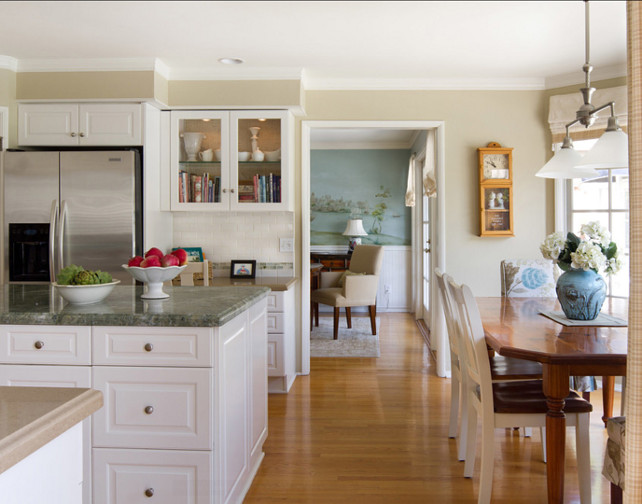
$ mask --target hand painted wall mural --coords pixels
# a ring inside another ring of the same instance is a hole
[[[347,245],[348,238],[342,235],[348,219],[361,219],[368,236],[362,237],[362,243],[382,245],[411,245],[411,217],[410,208],[405,207],[405,196],[409,158],[411,153],[409,149],[346,150],[311,150],[311,245]]]

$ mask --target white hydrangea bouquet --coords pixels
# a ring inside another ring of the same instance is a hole
[[[608,276],[616,273],[622,268],[622,263],[618,255],[618,249],[616,244],[612,242],[610,233],[595,220],[581,226],[579,236],[571,232],[567,233],[566,240],[561,232],[556,232],[549,235],[540,246],[540,250],[544,258],[553,260],[563,271],[577,270],[592,271],[599,274],[602,269]]]

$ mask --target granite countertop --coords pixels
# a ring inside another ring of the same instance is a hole
[[[0,324],[35,325],[72,325],[198,327],[210,327],[223,325],[269,294],[271,288],[264,286],[237,285],[222,287],[163,287],[164,292],[170,295],[169,298],[157,300],[144,300],[140,297],[144,290],[144,286],[117,285],[106,299],[98,303],[83,305],[72,305],[62,299],[53,286],[46,284],[7,284],[0,289]]]
[[[103,403],[102,393],[96,390],[83,388],[0,386],[0,474],[5,471],[102,407]]]
[[[264,276],[251,279],[234,279],[227,277],[214,277],[211,281],[211,286],[263,286],[268,287],[273,291],[285,291],[292,287],[296,282],[296,277],[287,277],[285,278],[269,276]]]

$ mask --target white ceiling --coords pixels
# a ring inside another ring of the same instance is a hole
[[[242,1],[208,2],[170,1],[116,2],[100,1],[0,2],[0,65],[23,71],[97,69],[139,69],[156,68],[172,79],[303,78],[307,89],[363,88],[475,89],[537,89],[581,82],[584,59],[584,1],[565,1],[277,1]],[[623,75],[626,61],[626,1],[591,1],[591,63],[595,66],[594,79]],[[224,66],[216,61],[222,57],[244,58],[244,65]]]

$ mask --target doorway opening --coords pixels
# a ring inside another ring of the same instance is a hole
[[[444,124],[440,121],[302,121],[302,158],[301,181],[302,228],[301,253],[302,262],[301,333],[299,352],[302,374],[310,374],[310,275],[305,273],[310,260],[311,242],[311,151],[322,142],[327,146],[340,137],[345,142],[348,137],[358,144],[359,138],[363,141],[368,138],[370,142],[379,140],[381,149],[385,138],[392,133],[398,136],[415,132],[426,136],[428,131],[434,133],[434,165],[438,194],[435,199],[422,197],[421,184],[416,184],[416,204],[412,211],[412,243],[410,248],[412,272],[411,281],[412,298],[409,311],[414,311],[416,317],[422,318],[431,332],[431,344],[437,360],[437,371],[440,376],[446,376],[447,352],[448,347],[440,307],[430,282],[431,273],[434,267],[445,268],[443,251],[445,247],[443,200],[439,194],[443,194],[444,178]],[[429,233],[429,253],[425,252],[424,233]],[[415,163],[415,177],[420,176],[419,164]],[[425,150],[415,155],[418,160],[426,155]]]

